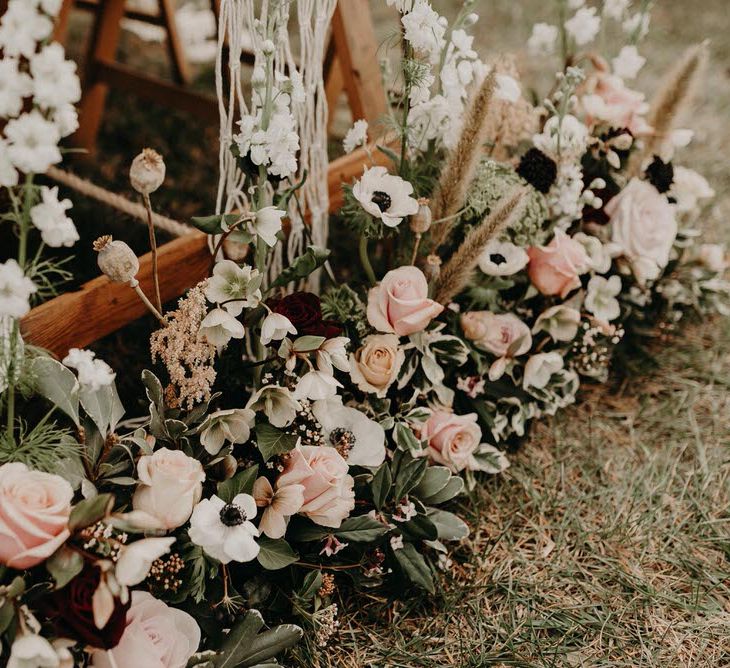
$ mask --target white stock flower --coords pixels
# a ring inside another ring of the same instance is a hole
[[[593,276],[588,283],[585,301],[585,309],[604,322],[609,322],[619,317],[620,313],[620,306],[616,296],[620,294],[622,287],[621,279],[618,275],[614,275],[607,279],[601,276]]]
[[[634,79],[645,63],[646,59],[638,53],[636,46],[632,45],[627,45],[622,48],[617,57],[612,59],[612,65],[614,74],[624,79]]]
[[[9,188],[17,186],[19,179],[18,173],[10,159],[7,142],[0,135],[0,186]]]
[[[362,176],[354,185],[352,191],[354,196],[368,213],[377,218],[381,219],[387,227],[396,227],[405,217],[416,214],[419,208],[418,201],[411,196],[413,192],[413,186],[398,176],[389,174],[387,168],[382,166],[377,166],[366,169]]]
[[[262,322],[260,340],[263,345],[268,345],[273,341],[278,341],[284,339],[289,334],[293,335],[297,334],[297,330],[288,318],[282,314],[270,312]]]
[[[646,35],[648,33],[650,20],[650,13],[639,11],[635,14],[625,19],[622,24],[622,29],[626,34],[639,40],[643,39]]]
[[[33,110],[15,119],[10,120],[5,128],[5,135],[8,141],[8,156],[15,167],[19,170],[26,173],[43,173],[52,165],[61,161],[61,155],[57,145],[60,139],[60,133],[57,127],[51,122],[46,120],[38,110]]]
[[[384,461],[386,452],[385,447],[385,433],[382,427],[359,410],[343,405],[340,397],[318,401],[313,404],[312,409],[313,414],[322,427],[322,433],[325,443],[334,447],[345,446],[347,450],[343,455],[349,465],[355,465],[377,467]]]
[[[240,339],[244,337],[245,332],[243,324],[240,322],[227,311],[221,308],[215,308],[209,312],[201,322],[199,331],[199,335],[209,343],[220,350],[229,342],[231,338]]]
[[[479,266],[482,272],[491,276],[510,276],[522,270],[529,263],[529,257],[525,249],[518,246],[510,242],[491,241],[484,249],[479,259]]]
[[[71,60],[66,59],[64,49],[57,41],[46,46],[37,54],[30,59],[30,69],[33,79],[33,88],[34,102],[43,109],[57,108],[78,102],[81,96],[81,91],[79,79],[76,73],[76,64]]]
[[[393,6],[401,13],[405,13],[411,11],[415,0],[386,0],[386,4],[389,6]]]
[[[115,567],[115,578],[120,585],[131,587],[141,583],[147,576],[153,562],[168,552],[175,541],[175,537],[155,537],[138,540],[121,548]]]
[[[275,246],[278,240],[276,235],[281,229],[282,225],[281,220],[287,213],[273,206],[267,206],[256,212],[253,227],[256,234],[270,247]]]
[[[535,354],[530,357],[525,365],[523,383],[523,388],[533,387],[537,389],[542,389],[546,387],[549,382],[552,375],[557,372],[563,369],[564,363],[563,358],[557,351]]]
[[[527,47],[530,54],[534,56],[548,56],[553,54],[558,36],[559,31],[557,26],[544,23],[536,23],[533,27],[532,33],[527,43]]]
[[[415,0],[411,10],[400,19],[404,29],[404,39],[410,43],[414,50],[425,53],[432,62],[437,62],[445,41],[446,23],[438,13],[434,11],[427,0]]]
[[[258,514],[255,499],[249,494],[239,494],[228,504],[217,496],[202,500],[194,509],[190,521],[189,535],[192,542],[203,548],[206,554],[224,564],[234,561],[239,562],[248,562],[256,558],[260,549],[254,538],[259,536],[259,531],[251,521]]]
[[[3,53],[5,58],[10,57],[24,56],[29,59],[36,51],[38,44],[50,36],[53,29],[53,20],[38,11],[34,3],[27,0],[10,0],[4,14],[0,19],[0,49]]]
[[[31,279],[25,276],[22,269],[14,259],[10,259],[0,265],[0,317],[20,318],[30,311],[29,297],[38,290],[36,286]]]
[[[300,400],[307,399],[311,401],[316,401],[331,398],[335,396],[338,388],[342,387],[341,383],[331,375],[322,371],[312,370],[301,377],[294,391],[293,395],[296,400]]]
[[[259,303],[262,296],[260,288],[263,279],[258,270],[246,265],[242,267],[230,260],[219,260],[214,266],[212,276],[208,279],[205,291],[205,295],[209,302],[220,304],[231,316],[238,317],[244,308],[255,308]]]
[[[345,153],[350,153],[358,147],[364,145],[367,141],[368,122],[362,119],[356,121],[346,134],[343,140],[343,146]]]
[[[511,103],[517,102],[521,96],[521,90],[518,82],[513,77],[502,74],[496,74],[496,84],[495,95],[497,99]]]
[[[546,123],[542,133],[533,136],[534,145],[543,152],[552,157],[557,157],[559,152],[563,155],[579,155],[583,153],[587,145],[589,134],[587,127],[573,115],[567,114],[561,119],[557,116],[551,116]]]
[[[607,247],[597,237],[580,232],[575,234],[572,238],[580,243],[584,248],[588,257],[589,266],[591,270],[599,274],[603,274],[609,271],[612,259]]]
[[[631,0],[604,0],[603,12],[606,16],[618,21],[620,21],[624,15],[630,4]]]
[[[581,7],[573,17],[565,22],[564,26],[566,31],[572,38],[578,46],[582,46],[592,41],[596,36],[600,29],[600,18],[597,14],[596,8],[592,7],[591,8]]]
[[[115,374],[109,365],[102,360],[96,359],[93,351],[85,349],[71,348],[62,362],[65,366],[77,369],[78,379],[80,384],[87,387],[93,391],[99,390],[100,388],[111,384],[114,380]]]
[[[67,104],[55,109],[52,116],[52,119],[62,137],[66,137],[74,133],[79,128],[78,114],[73,104]]]
[[[71,246],[80,238],[72,220],[66,215],[66,211],[72,207],[70,199],[58,200],[58,187],[49,188],[41,185],[41,195],[42,201],[38,204],[31,208],[30,214],[33,225],[40,231],[43,242],[51,247]]]
[[[250,408],[243,409],[227,409],[216,411],[207,417],[201,426],[200,441],[208,453],[212,455],[218,454],[223,447],[226,441],[232,444],[241,444],[249,441],[251,428],[254,422],[255,414]]]
[[[532,330],[533,334],[543,331],[547,332],[553,340],[566,342],[571,341],[576,337],[581,319],[580,311],[563,304],[558,304],[547,309],[538,316]]]
[[[39,635],[31,634],[23,634],[16,637],[12,645],[6,668],[60,668],[60,660],[58,654],[49,641]]]
[[[0,61],[0,117],[7,119],[17,116],[21,111],[23,107],[23,99],[32,92],[33,82],[27,74],[19,70],[17,59],[6,57]]]

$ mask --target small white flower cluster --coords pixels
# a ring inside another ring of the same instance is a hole
[[[49,43],[53,28],[53,18],[60,8],[59,0],[10,0],[7,10],[0,20],[0,50],[4,54],[0,66],[0,118],[7,121],[0,139],[0,185],[11,187],[18,185],[19,173],[43,173],[53,164],[60,162],[61,156],[58,146],[60,139],[74,132],[78,126],[77,115],[73,105],[80,99],[81,92],[75,64],[65,58],[64,48],[59,43]]]
[[[103,387],[111,385],[116,375],[108,364],[102,360],[97,359],[93,351],[85,349],[72,348],[61,362],[68,367],[76,369],[79,381],[82,387],[87,387],[92,391],[96,391]]]

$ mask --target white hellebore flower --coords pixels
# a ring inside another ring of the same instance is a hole
[[[259,525],[260,531],[270,538],[275,539],[282,538],[286,532],[288,519],[299,511],[304,503],[304,485],[294,483],[280,486],[276,484],[274,488],[266,477],[259,477],[255,482],[253,488],[253,495],[259,508],[264,508]]]
[[[13,643],[7,665],[7,668],[60,668],[60,660],[58,654],[49,641],[39,635],[31,634],[24,634],[17,637]]]
[[[193,511],[190,521],[189,535],[192,542],[201,547],[208,555],[224,564],[234,561],[239,562],[248,562],[256,558],[260,548],[254,539],[259,536],[259,531],[250,520],[257,516],[257,507],[254,498],[247,494],[239,494],[228,504],[216,495],[199,503]]]
[[[229,342],[231,338],[239,339],[243,338],[245,332],[243,324],[241,323],[227,311],[221,308],[217,308],[210,311],[201,322],[199,333],[206,341],[220,350]]]
[[[20,318],[30,311],[29,297],[38,290],[36,285],[28,278],[24,274],[22,269],[14,259],[10,259],[0,265],[0,317]]]
[[[41,195],[42,201],[30,209],[31,222],[40,231],[43,242],[50,247],[71,246],[80,238],[72,220],[66,215],[66,211],[73,206],[69,199],[58,200],[58,187],[49,188],[41,185]]]
[[[419,206],[418,201],[411,196],[413,192],[413,186],[398,176],[389,174],[386,167],[376,166],[365,170],[362,177],[354,184],[352,193],[366,211],[373,216],[382,220],[387,227],[395,227],[407,216],[414,215],[418,212]]]
[[[345,153],[350,153],[359,146],[364,145],[367,141],[368,121],[360,119],[356,121],[352,127],[347,132],[343,141],[343,146]]]
[[[564,364],[563,357],[557,352],[552,352],[535,354],[530,357],[525,365],[523,383],[523,388],[533,387],[537,389],[542,389],[546,387],[549,382],[552,375],[557,372],[563,369]]]
[[[253,226],[255,233],[270,247],[276,246],[277,241],[277,234],[281,229],[282,224],[281,220],[287,213],[273,206],[269,206],[258,210],[255,214],[255,219]]]
[[[618,275],[614,275],[607,279],[601,276],[593,276],[588,283],[585,301],[585,308],[599,319],[605,322],[609,322],[619,317],[620,313],[620,306],[618,301],[615,297],[620,294],[622,287],[621,279]]]
[[[337,394],[337,389],[342,387],[341,383],[331,375],[322,371],[312,370],[304,375],[299,381],[294,391],[294,399],[301,400],[307,399],[312,401],[316,401],[333,397]]]
[[[350,371],[350,362],[346,348],[350,341],[348,337],[335,337],[328,339],[321,345],[316,354],[317,366],[319,370],[332,375],[335,368],[346,373]]]
[[[115,380],[115,374],[109,365],[102,360],[95,358],[95,352],[85,349],[71,348],[62,363],[68,367],[75,368],[77,371],[79,383],[93,391],[98,391],[101,387],[110,385]]]
[[[232,444],[242,444],[249,440],[251,427],[255,418],[255,413],[246,407],[245,409],[228,409],[216,411],[208,416],[201,426],[200,441],[208,453],[215,456],[221,450],[226,441]]]
[[[382,427],[359,410],[343,405],[340,397],[317,401],[313,405],[312,410],[313,414],[322,427],[322,434],[326,444],[338,448],[349,465],[376,467],[383,463],[386,454],[385,445],[385,433]]]
[[[256,411],[263,411],[269,421],[274,427],[281,428],[289,426],[296,417],[297,412],[301,409],[301,405],[287,388],[274,385],[266,385],[259,389],[249,400],[246,407]]]
[[[288,318],[282,314],[271,312],[266,316],[262,324],[260,338],[262,345],[268,345],[273,341],[278,341],[284,339],[289,334],[293,335],[297,334],[297,330]]]
[[[553,340],[566,342],[571,341],[576,337],[581,319],[580,312],[576,309],[563,304],[559,304],[548,308],[537,317],[531,333],[536,334],[541,331],[545,331],[550,335]]]
[[[491,276],[510,276],[522,270],[529,263],[529,257],[526,251],[522,248],[510,242],[491,241],[484,249],[479,259],[479,266],[482,272]]]
[[[172,537],[154,537],[139,540],[123,547],[115,566],[115,578],[120,585],[131,587],[141,583],[147,576],[154,561],[168,552],[176,539]]]
[[[238,317],[244,308],[255,308],[259,303],[262,296],[260,288],[263,278],[259,271],[247,265],[241,266],[230,260],[222,260],[215,263],[213,274],[208,280],[205,290],[206,297],[210,302],[219,304],[232,316]]]
[[[580,232],[572,236],[574,240],[579,242],[585,248],[588,259],[590,269],[596,273],[601,274],[608,272],[611,266],[612,259],[608,248],[597,237]]]

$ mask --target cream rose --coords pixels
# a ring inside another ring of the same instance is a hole
[[[302,446],[290,452],[283,472],[275,485],[280,488],[295,484],[302,485],[304,497],[299,513],[307,516],[314,522],[322,526],[338,528],[354,508],[354,480],[348,473],[348,464],[334,447]]]
[[[361,391],[375,394],[379,397],[384,397],[390,387],[397,377],[405,358],[405,353],[399,345],[399,337],[390,333],[385,335],[370,335],[365,339],[361,348],[351,355],[350,364],[350,374],[353,381]]]
[[[621,250],[631,263],[635,276],[640,283],[656,279],[668,263],[672,247],[676,238],[678,228],[673,208],[664,196],[659,193],[651,184],[634,178],[628,184],[619,194],[608,202],[604,210],[609,216],[612,229],[612,240]]]
[[[114,649],[106,651],[97,650],[93,653],[92,668],[185,668],[189,660],[197,650],[201,639],[201,632],[193,617],[184,611],[171,607],[144,591],[133,591],[131,598],[131,605],[126,617],[126,627],[119,643]]]
[[[140,483],[133,497],[133,510],[146,512],[160,522],[160,528],[174,529],[184,524],[189,518],[202,493],[202,482],[206,479],[201,463],[179,451],[161,448],[152,455],[140,457],[137,466],[137,470]]]
[[[481,443],[482,432],[477,423],[477,414],[458,415],[442,410],[436,410],[425,424],[421,433],[421,439],[428,442],[427,451],[431,459],[437,463],[448,467],[452,472],[457,473],[465,469],[477,470],[479,467],[474,455]]]
[[[528,272],[531,281],[541,293],[548,296],[558,295],[563,299],[573,290],[581,286],[579,276],[589,270],[590,260],[584,246],[579,242],[572,239],[564,232],[560,230],[556,230],[554,238],[547,246],[535,247],[530,247],[528,253],[530,260]]]
[[[427,327],[429,323],[443,311],[443,306],[428,298],[428,285],[425,275],[415,266],[404,266],[388,272],[377,286],[370,289],[368,297],[367,314],[368,320],[373,327],[380,332],[393,333],[402,336],[422,331]]]
[[[0,466],[0,563],[14,569],[23,570],[37,565],[52,555],[69,538],[68,522],[74,492],[70,484],[58,475],[31,470],[23,463],[8,463]]]

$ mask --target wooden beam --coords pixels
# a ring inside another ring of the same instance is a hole
[[[47,349],[61,358],[73,347],[85,347],[144,315],[148,312],[133,289],[126,284],[114,283],[103,275],[83,285],[79,291],[65,293],[33,309],[21,321],[21,332],[27,342]],[[209,275],[211,257],[207,242],[207,235],[197,232],[164,244],[159,251],[160,289],[163,303],[174,299]],[[137,277],[143,290],[149,296],[153,295],[151,253],[140,258],[140,270]]]

